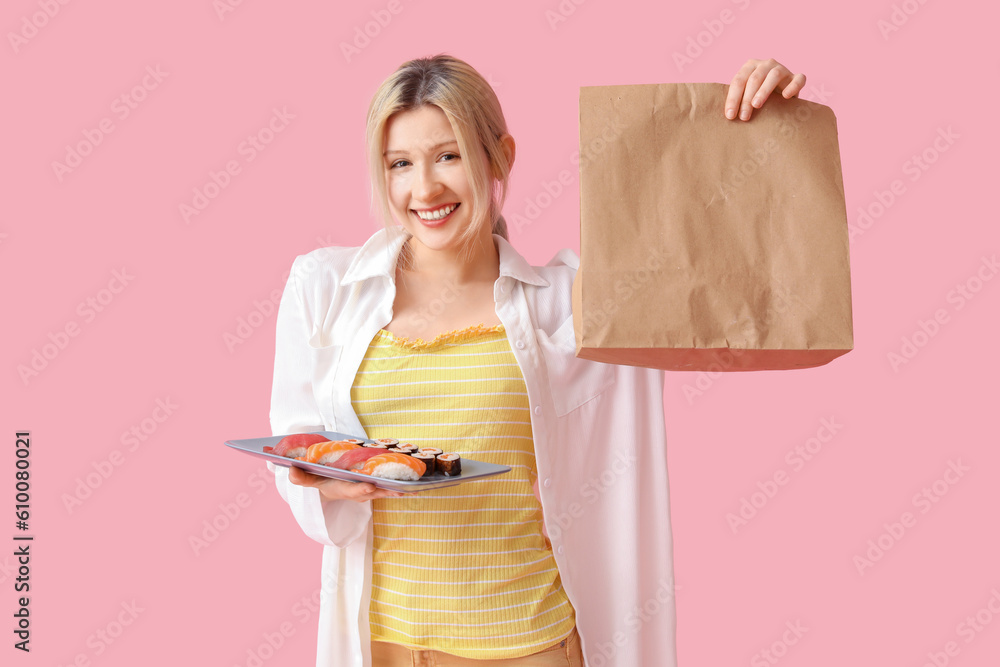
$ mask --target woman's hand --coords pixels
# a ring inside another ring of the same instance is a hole
[[[373,484],[365,482],[351,482],[323,477],[306,472],[298,467],[290,466],[288,480],[300,486],[315,487],[319,490],[322,497],[332,500],[350,500],[361,502],[388,497],[400,497],[414,494],[406,494],[378,488]]]
[[[738,108],[740,120],[749,120],[753,108],[760,108],[770,94],[776,87],[786,99],[796,96],[805,85],[806,79],[804,74],[794,74],[774,59],[763,60],[751,59],[744,64],[731,81],[725,107],[725,116],[730,119],[735,119]]]

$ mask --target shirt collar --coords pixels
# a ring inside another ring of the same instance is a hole
[[[396,261],[403,244],[411,235],[399,226],[379,230],[363,245],[351,263],[342,280],[343,284],[358,282],[378,276],[385,276],[394,282]],[[525,283],[546,288],[550,283],[540,276],[530,264],[500,235],[492,235],[498,247],[500,270],[500,277],[507,276]]]

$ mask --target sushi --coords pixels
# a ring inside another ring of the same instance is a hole
[[[461,474],[461,458],[459,454],[453,453],[444,453],[436,456],[436,466],[437,470],[447,476],[456,476]]]
[[[329,441],[328,437],[313,433],[305,433],[303,434],[294,434],[286,436],[279,441],[275,447],[272,448],[264,447],[263,452],[291,458],[305,457],[308,447],[314,444]]]
[[[422,461],[425,465],[425,471],[421,477],[427,477],[435,473],[435,462],[436,460],[434,455],[427,453],[416,452],[412,454],[412,458]]]
[[[420,459],[395,452],[385,452],[368,459],[360,470],[363,474],[386,479],[405,481],[418,481],[426,470],[426,466]]]
[[[370,441],[354,438],[333,441],[317,433],[290,434],[281,439],[275,447],[264,447],[263,451],[309,463],[324,465],[339,469],[396,481],[417,481],[440,473],[445,476],[459,476],[462,471],[461,457],[454,453],[446,453],[441,449],[433,447],[421,447],[392,438],[381,438]]]
[[[335,468],[350,471],[359,471],[367,460],[375,456],[382,455],[386,451],[376,448],[360,447],[356,449],[346,451],[331,465]]]
[[[361,449],[360,445],[343,441],[327,441],[310,445],[306,453],[305,458],[307,462],[325,465],[331,465],[336,461],[347,451],[357,449]]]

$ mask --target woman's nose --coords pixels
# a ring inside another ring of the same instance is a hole
[[[436,196],[445,188],[434,170],[433,166],[426,165],[417,170],[417,174],[413,186],[413,197],[425,203],[431,203]]]

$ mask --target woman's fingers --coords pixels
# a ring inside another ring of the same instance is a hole
[[[356,488],[361,487],[356,498],[359,500],[372,500],[382,498],[388,498],[401,497],[408,494],[406,494],[386,489],[381,489],[372,484],[366,483],[346,483]]]
[[[400,497],[406,494],[385,489],[381,489],[370,483],[362,482],[349,482],[337,480],[328,480],[328,484],[321,488],[321,493],[329,497],[338,497],[358,501],[365,501],[386,498]],[[332,494],[326,492],[327,487],[331,490]]]
[[[767,61],[758,61],[748,76],[741,100],[740,111],[740,120],[749,120],[755,106],[759,108],[787,70],[772,59]]]
[[[775,88],[790,72],[782,66],[779,65],[764,72],[764,78],[760,83],[756,91],[751,92],[751,85],[747,86],[743,99],[744,105],[747,104],[754,108],[759,108]],[[761,71],[759,67],[754,73],[755,75]]]
[[[742,102],[749,77],[756,67],[757,61],[750,59],[739,70],[731,81],[726,100],[726,116],[731,119],[736,118],[741,110]]]
[[[760,108],[772,92],[777,88],[786,99],[795,96],[804,86],[806,78],[804,74],[793,74],[784,66],[773,59],[763,60],[750,59],[740,69],[731,82],[726,101],[726,117],[732,119],[738,117],[742,120],[750,120],[753,108]]]
[[[290,482],[302,486],[316,486],[327,479],[307,472],[295,466],[290,466],[288,478]]]
[[[806,75],[803,73],[793,74],[793,80],[785,85],[782,91],[782,95],[787,99],[797,95],[804,89],[806,81]]]
[[[313,487],[318,488],[322,496],[329,499],[345,499],[361,502],[380,498],[395,497],[400,497],[406,494],[376,487],[374,484],[365,482],[352,482],[333,479],[309,473],[291,465],[288,477],[289,481],[300,486]]]

